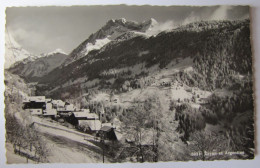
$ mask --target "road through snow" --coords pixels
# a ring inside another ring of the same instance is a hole
[[[102,149],[95,144],[100,143],[94,140],[94,136],[88,135],[66,127],[58,124],[59,123],[53,123],[43,118],[43,119],[37,117],[33,117],[34,122],[34,126],[36,127],[39,132],[41,132],[46,141],[49,150],[48,161],[51,163],[102,163]],[[106,163],[110,162],[110,159],[105,159]]]

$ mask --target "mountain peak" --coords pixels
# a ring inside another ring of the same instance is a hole
[[[68,58],[64,63],[64,65],[66,65],[82,57],[87,55],[91,50],[96,49],[100,49],[104,46],[112,41],[116,40],[120,37],[124,37],[120,39],[126,40],[133,37],[139,35],[144,35],[148,30],[151,31],[153,27],[157,24],[156,20],[152,18],[148,20],[143,22],[139,22],[127,20],[124,18],[120,18],[118,19],[112,19],[108,20],[106,24],[100,29],[97,32],[90,35],[89,38],[82,43],[74,50],[72,52]]]
[[[32,54],[26,50],[22,47],[21,46],[10,33],[6,32],[5,33],[5,64],[4,66],[6,70],[16,63],[23,60],[29,60],[34,59],[39,56],[37,56]]]
[[[112,19],[107,22],[107,24],[102,28],[105,29],[106,29],[110,27],[117,26],[127,27],[132,26],[137,26],[140,24],[134,21],[131,21],[127,20],[124,18],[120,18],[118,19]]]
[[[62,49],[58,48],[53,51],[43,55],[47,56],[59,53],[62,54],[67,55],[67,53],[65,53]]]
[[[148,30],[150,30],[158,24],[158,22],[153,18],[149,18],[151,19],[142,22],[143,31],[146,32]]]
[[[125,18],[121,18],[119,19],[118,20],[125,24],[127,22]]]
[[[150,19],[152,25],[155,25],[159,23],[153,18]]]
[[[158,24],[158,23],[154,18],[150,18],[149,20],[143,22],[145,23],[149,23],[153,25]]]
[[[147,30],[144,28],[150,27],[148,26],[153,27],[157,24],[159,23],[153,18],[151,18],[142,22],[138,22],[129,20],[127,20],[124,18],[120,18],[118,19],[112,19],[108,21],[106,25],[101,28],[104,30],[105,30],[115,26],[120,26],[125,28],[130,29],[137,31],[143,31]]]

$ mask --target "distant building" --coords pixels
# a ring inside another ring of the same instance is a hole
[[[57,110],[53,108],[53,104],[51,103],[46,103],[45,105],[45,109],[43,109],[43,115],[46,116],[56,116],[57,114]]]
[[[23,101],[23,105],[24,103],[23,109],[27,109],[32,115],[41,115],[50,116],[57,115],[57,113],[56,109],[53,109],[52,99],[48,99],[44,97],[46,96],[31,96],[33,97],[29,97]]]
[[[23,101],[24,106],[23,104],[23,109],[27,109],[32,115],[42,115],[43,113],[43,108],[44,110],[46,106],[45,97],[46,96],[35,96],[33,97],[27,97],[29,98]]]
[[[81,111],[78,111],[72,112],[74,116],[78,121],[78,127],[82,129],[85,132],[91,132],[89,133],[95,132],[99,130],[100,130],[101,126],[101,121],[100,123],[99,117],[98,115],[94,113],[90,113],[89,110],[90,109],[85,109]]]
[[[87,120],[99,120],[99,116],[97,114],[93,113],[87,113],[86,118],[87,116]]]
[[[45,96],[36,96],[32,97],[29,97],[23,101],[24,104],[23,108],[29,111],[32,115],[53,116],[57,117],[60,120],[62,120],[62,122],[66,121],[72,124],[85,132],[94,133],[98,133],[98,132],[108,140],[118,140],[118,138],[114,130],[116,128],[114,128],[112,123],[105,123],[102,127],[101,119],[106,117],[105,116],[105,112],[103,106],[97,115],[96,113],[90,113],[90,109],[83,109],[77,110],[77,108],[72,104],[65,102],[61,100],[53,100],[49,98],[45,98]],[[114,97],[114,101],[118,102],[117,101],[117,97]]]
[[[68,111],[75,111],[76,109],[73,104],[66,104],[65,106],[65,110]]]
[[[42,115],[43,114],[42,109],[38,108],[36,109],[29,109],[29,112],[33,115]]]
[[[84,132],[89,132],[91,133],[99,131],[101,127],[101,122],[98,120],[78,120],[78,125],[81,129],[82,127]]]
[[[65,107],[65,102],[64,102],[61,100],[54,100],[52,101],[54,108],[58,109],[56,110],[62,109],[62,111]]]
[[[89,109],[85,109],[81,111],[77,111],[73,112],[73,113],[76,119],[77,118],[79,120],[92,120],[95,119],[93,120],[97,119],[98,116],[92,115],[93,114],[89,112]]]
[[[99,130],[98,135],[99,135],[101,139],[106,140],[111,140],[115,141],[118,140],[113,127],[108,126],[104,126]]]

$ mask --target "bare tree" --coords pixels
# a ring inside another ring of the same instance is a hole
[[[35,149],[35,153],[36,159],[38,156],[38,162],[46,162],[48,161],[47,158],[49,150],[48,149],[47,145],[42,139],[38,139],[38,141],[35,141],[34,145]]]
[[[145,157],[144,154],[145,154],[143,146],[144,144],[144,135],[147,130],[148,127],[151,126],[150,115],[151,114],[149,111],[145,110],[144,104],[139,102],[136,102],[133,109],[132,110],[127,112],[123,119],[123,123],[124,125],[123,127],[127,133],[127,134],[132,135],[134,136],[136,145],[136,150],[135,154],[140,156],[141,158],[141,160],[139,161],[143,162],[145,161]]]

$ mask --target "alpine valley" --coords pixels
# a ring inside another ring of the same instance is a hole
[[[87,108],[96,113],[104,113],[103,123],[112,122],[118,123],[116,130],[122,133],[126,140],[108,147],[106,155],[110,162],[141,161],[204,160],[227,159],[254,159],[254,122],[252,58],[250,39],[250,23],[248,19],[242,20],[200,21],[160,30],[160,24],[154,18],[143,22],[128,21],[123,18],[109,20],[105,25],[92,34],[68,55],[59,49],[49,54],[43,54],[32,59],[29,53],[16,47],[7,47],[7,53],[11,54],[13,48],[16,55],[26,55],[7,68],[5,73],[17,76],[27,84],[34,87],[33,96],[44,96],[72,103],[80,108]],[[244,154],[224,155],[212,155],[217,151],[240,151]],[[136,142],[131,146],[124,146],[130,140]],[[134,147],[140,150],[134,160],[135,152]],[[148,145],[149,141],[154,142],[152,147]],[[205,151],[212,154],[207,155]]]

